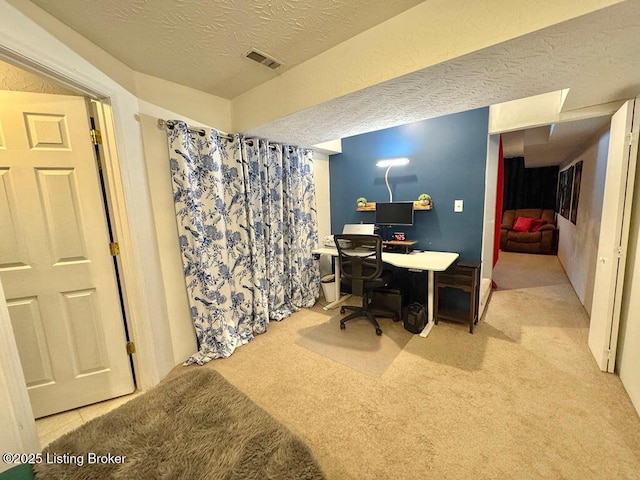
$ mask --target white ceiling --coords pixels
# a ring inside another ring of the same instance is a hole
[[[592,118],[517,131],[502,134],[504,158],[525,157],[525,167],[531,168],[562,164],[566,160],[574,158],[579,151],[593,136],[607,127],[611,121],[609,116]]]
[[[342,42],[422,2],[421,0],[174,0],[31,0],[37,5],[136,71],[184,85],[221,97],[230,99],[264,82]],[[284,64],[274,71],[243,56],[253,47]]]
[[[562,112],[571,112],[591,106],[632,98],[640,94],[640,53],[637,48],[640,35],[640,0],[632,0],[495,45],[324,103],[252,129],[250,134],[301,145],[308,145],[453,113],[570,88]]]
[[[564,112],[634,97],[640,93],[640,0],[629,0],[584,16],[579,17],[329,101],[270,122],[243,133],[265,137],[272,140],[308,146],[334,139],[568,88],[569,93],[563,107]],[[100,0],[32,0],[39,6],[79,32],[135,70],[222,96],[231,98],[316,55],[336,44],[420,2],[413,1],[349,0],[320,1],[268,0]],[[274,72],[241,56],[252,46],[273,56],[286,65]],[[584,123],[578,126],[582,137],[592,135],[603,123]],[[558,143],[564,131],[575,140],[573,128],[557,128],[548,144]],[[542,143],[527,149],[542,158]],[[556,151],[567,151],[571,146],[565,145]]]

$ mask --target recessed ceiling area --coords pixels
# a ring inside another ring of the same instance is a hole
[[[610,116],[599,117],[586,119],[515,131],[502,134],[503,146],[503,153],[505,158],[524,157],[525,161],[525,167],[530,168],[560,165],[577,153],[594,136],[608,127],[610,123]]]

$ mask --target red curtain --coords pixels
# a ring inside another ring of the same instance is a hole
[[[497,263],[499,255],[500,237],[500,228],[502,216],[504,183],[504,163],[502,139],[500,135],[497,180],[496,200],[495,217],[494,244],[493,267]],[[497,287],[494,281],[492,283],[493,288]]]

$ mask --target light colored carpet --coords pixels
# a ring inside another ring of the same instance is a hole
[[[304,310],[283,321],[270,324],[268,332],[237,350],[230,358],[209,363],[207,367],[179,367],[184,368],[214,368],[308,443],[329,479],[391,479],[414,480],[437,479],[638,479],[640,470],[640,420],[617,376],[600,372],[587,347],[588,319],[555,257],[502,253],[494,275],[499,288],[494,291],[485,315],[471,336],[464,324],[440,322],[426,339],[414,335],[379,378],[369,375],[298,345],[302,333],[327,321],[319,309]]]
[[[344,330],[340,329],[339,322],[343,315],[337,314],[335,309],[331,317],[312,311],[308,312],[310,322],[317,318],[318,323],[299,330],[296,344],[336,362],[340,363],[370,376],[379,377],[384,373],[411,338],[413,334],[405,330],[401,321],[394,323],[392,319],[382,318],[377,318],[383,332],[382,336],[377,336],[371,323],[365,318],[354,319],[347,322]],[[349,304],[356,304],[359,298]]]

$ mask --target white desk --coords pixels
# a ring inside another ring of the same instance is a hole
[[[444,271],[459,257],[459,253],[445,252],[426,251],[422,252],[414,252],[407,254],[382,252],[382,258],[383,262],[402,268],[417,271],[428,271],[428,291],[427,304],[428,314],[428,323],[426,327],[420,335],[426,338],[433,325],[434,271]],[[336,280],[334,286],[336,300],[324,307],[325,311],[334,308],[351,296],[350,295],[340,296],[340,268],[338,258],[338,250],[334,247],[321,247],[313,250],[312,254],[327,255],[331,255],[334,259],[335,276]]]

